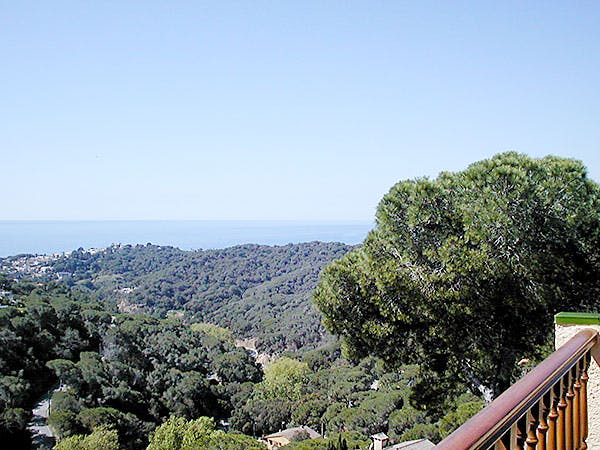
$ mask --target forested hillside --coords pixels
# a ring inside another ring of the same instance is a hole
[[[279,353],[283,351],[315,348],[332,340],[321,324],[320,316],[312,304],[312,295],[320,272],[325,265],[347,253],[352,247],[343,244],[314,242],[282,246],[245,245],[220,250],[188,251],[151,245],[118,245],[99,251],[78,250],[62,256],[45,260],[32,275],[45,280],[61,278],[64,283],[84,290],[94,295],[105,305],[121,312],[143,312],[162,317],[169,315],[182,317],[189,321],[211,322],[228,328],[239,338],[257,338],[257,349],[270,353]],[[20,276],[26,256],[7,258],[2,261],[2,269],[12,276]]]
[[[99,348],[100,331],[109,326],[112,316],[84,296],[73,292],[65,286],[53,286],[27,282],[15,283],[0,274],[0,366],[0,440],[10,448],[26,449],[30,439],[25,427],[31,418],[31,408],[39,396],[50,388],[56,381],[53,372],[46,364],[53,359],[73,360],[79,358],[79,353]]]
[[[27,428],[33,406],[42,393],[52,393],[49,423],[58,441],[56,450],[74,450],[94,448],[142,450],[163,448],[177,436],[193,436],[195,448],[260,449],[265,447],[250,436],[262,436],[285,427],[305,425],[325,432],[329,438],[311,442],[315,447],[300,442],[292,448],[328,448],[329,444],[342,439],[364,450],[369,444],[368,434],[385,431],[395,440],[426,436],[435,440],[446,434],[482,404],[470,395],[452,398],[451,414],[434,417],[411,406],[412,385],[420,380],[419,369],[411,365],[389,371],[375,358],[352,361],[343,358],[338,343],[300,353],[289,352],[263,368],[256,364],[252,353],[234,346],[232,333],[226,329],[204,323],[186,324],[177,317],[163,319],[144,314],[111,312],[78,288],[57,282],[45,283],[10,279],[0,275],[1,300],[0,319],[0,436],[8,449],[29,449],[30,438]],[[206,440],[206,447],[197,443]]]

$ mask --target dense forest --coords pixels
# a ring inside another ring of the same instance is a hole
[[[312,305],[312,295],[320,272],[326,264],[344,255],[351,247],[343,244],[312,242],[282,246],[244,245],[220,250],[188,251],[152,245],[116,245],[100,251],[77,250],[57,258],[49,258],[32,273],[29,269],[37,257],[33,255],[11,257],[0,260],[0,268],[13,277],[20,277],[25,272],[39,279],[48,281],[60,277],[64,283],[90,293],[108,307],[115,307],[122,312],[145,312],[159,317],[182,315],[189,321],[200,321],[214,323],[229,329],[239,338],[255,338],[258,350],[271,354],[292,350],[316,348],[333,340],[321,324],[320,315]]]
[[[55,384],[56,378],[47,363],[54,359],[77,360],[81,352],[98,349],[101,339],[101,331],[109,326],[111,318],[110,314],[84,296],[75,293],[65,286],[55,285],[51,286],[24,281],[16,283],[0,274],[0,281],[2,293],[0,315],[0,439],[4,442],[14,443],[14,448],[28,448],[29,436],[26,430],[26,426],[31,417],[31,408],[37,398]]]
[[[49,423],[59,439],[58,449],[71,450],[95,447],[131,449],[163,448],[161,442],[191,433],[199,440],[197,427],[201,427],[207,441],[218,440],[220,448],[261,448],[261,444],[251,437],[267,435],[284,427],[305,425],[324,432],[329,437],[310,443],[297,443],[289,448],[336,448],[336,441],[367,447],[369,434],[385,431],[394,439],[425,437],[438,440],[482,405],[472,394],[453,399],[460,407],[452,414],[433,417],[411,405],[412,386],[420,377],[418,367],[408,365],[389,372],[378,359],[370,358],[352,361],[343,357],[336,341],[318,349],[286,353],[264,367],[257,365],[252,353],[234,345],[231,330],[202,322],[189,323],[180,317],[161,318],[141,313],[122,313],[106,308],[78,287],[58,282],[46,283],[10,279],[2,275],[2,289],[0,365],[0,436],[15,449],[28,449],[30,438],[26,428],[34,402],[45,390],[53,393]],[[208,444],[193,448],[214,448]]]

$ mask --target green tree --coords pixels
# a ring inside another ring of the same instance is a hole
[[[482,409],[483,405],[481,401],[468,401],[458,405],[455,409],[449,411],[438,423],[438,428],[442,439],[447,436]]]
[[[420,423],[429,423],[424,413],[409,406],[404,407],[396,410],[389,415],[388,422],[388,435],[393,439],[399,439],[403,434],[411,429],[416,425]]]
[[[30,439],[29,434],[22,434],[22,432],[26,427],[31,417],[31,411],[20,408],[5,408],[0,411],[0,439],[8,439],[12,441],[18,442],[18,440],[26,438],[27,443]]]
[[[258,386],[259,395],[264,399],[297,400],[301,397],[307,377],[310,372],[307,364],[288,357],[282,357],[268,365],[265,369],[263,381]]]
[[[229,382],[260,381],[262,373],[260,367],[251,361],[246,351],[242,349],[236,348],[224,353],[220,354],[214,358],[213,365],[215,372],[224,382]]]
[[[265,450],[265,446],[254,439],[237,433],[227,433],[215,429],[215,424],[213,419],[208,417],[201,417],[195,420],[188,421],[183,418],[171,417],[151,434],[147,450],[261,450]]]
[[[365,449],[369,447],[370,440],[367,437],[356,432],[343,432],[345,433],[334,434],[326,438],[320,438],[298,442],[293,442],[285,447],[291,450],[344,450]]]
[[[142,448],[142,442],[147,441],[148,430],[140,420],[133,414],[129,413],[125,413],[113,408],[101,407],[84,409],[77,415],[77,422],[81,424],[86,431],[90,432],[103,426],[115,429],[119,435],[124,448]]]
[[[525,356],[537,358],[551,331],[553,314],[561,310],[590,310],[600,306],[600,187],[586,176],[585,167],[578,161],[553,157],[534,159],[515,153],[505,153],[471,165],[462,172],[440,174],[436,180],[422,179],[400,182],[382,199],[378,207],[375,228],[360,247],[326,268],[316,289],[315,300],[329,330],[343,337],[344,350],[351,356],[376,354],[390,364],[418,362],[421,366],[421,382],[412,401],[419,406],[440,406],[440,399],[450,393],[460,392],[460,382],[490,399],[508,387],[520,373],[516,361]]]
[[[207,403],[211,397],[209,390],[208,383],[203,375],[196,372],[180,372],[173,369],[168,373],[173,381],[171,386],[167,388],[161,397],[170,412],[179,416],[192,417],[196,417],[201,414],[210,412],[212,408]]]
[[[49,424],[60,438],[77,434],[82,432],[81,425],[77,419],[78,414],[82,408],[81,400],[76,396],[74,390],[70,390],[65,392],[59,391],[55,391],[52,396],[51,404],[52,406],[48,419]]]
[[[271,433],[281,429],[290,422],[292,411],[297,403],[286,400],[271,399],[252,398],[242,407],[235,409],[231,418],[231,423],[234,428],[247,434],[258,435],[263,435]]]
[[[80,368],[76,363],[65,359],[54,359],[46,363],[47,367],[54,372],[58,379],[61,386],[66,385],[74,387],[78,387],[81,382],[82,376]]]
[[[150,435],[149,444],[146,450],[177,450],[181,449],[184,435],[187,430],[187,422],[185,418],[179,417],[172,417],[155,429],[153,433]]]
[[[266,450],[266,446],[252,437],[237,433],[229,432],[231,433],[226,433],[219,431],[213,434],[210,450]]]
[[[211,336],[215,337],[220,340],[230,343],[234,344],[234,338],[233,334],[229,329],[212,324],[210,323],[201,322],[197,323],[190,324],[190,329],[195,332],[202,333]]]
[[[199,417],[201,418],[184,423],[182,426],[184,430],[182,437],[182,441],[181,448],[185,450],[198,450],[210,447],[213,439],[213,434],[216,432],[214,419],[207,417]]]
[[[30,384],[25,380],[19,377],[7,376],[0,376],[0,411],[8,407],[14,407],[22,404],[27,400],[30,388]]]
[[[118,431],[105,427],[99,427],[93,431],[90,435],[76,435],[61,440],[54,448],[54,450],[119,450]]]

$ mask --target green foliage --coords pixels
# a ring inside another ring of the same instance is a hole
[[[326,268],[315,294],[315,302],[324,315],[327,329],[343,337],[344,349],[353,357],[375,353],[391,365],[417,363],[422,367],[421,383],[413,391],[413,403],[435,417],[442,415],[448,394],[457,396],[466,384],[475,392],[482,391],[492,396],[506,389],[520,373],[516,361],[525,356],[536,359],[552,330],[552,316],[560,310],[589,310],[598,308],[600,265],[600,187],[586,177],[585,167],[578,161],[553,157],[534,159],[514,153],[506,153],[474,164],[461,173],[443,173],[435,180],[422,179],[400,182],[381,200],[377,212],[377,224],[362,246]]]
[[[54,447],[54,450],[119,450],[118,434],[116,430],[104,427],[99,427],[90,434],[88,435],[77,435],[63,439]]]
[[[444,438],[450,434],[461,425],[472,417],[484,407],[483,401],[471,399],[470,401],[461,402],[459,401],[457,408],[448,412],[438,423],[438,427],[441,438]]]
[[[312,242],[282,246],[243,245],[221,250],[189,251],[151,245],[115,246],[93,254],[80,249],[49,263],[51,270],[41,277],[54,277],[59,271],[72,274],[66,282],[78,290],[92,292],[107,307],[119,306],[122,311],[135,311],[164,316],[175,310],[184,314],[184,320],[219,325],[221,329],[208,330],[209,325],[199,325],[203,333],[214,334],[229,328],[237,337],[256,337],[259,351],[280,353],[286,350],[311,349],[332,341],[331,335],[327,334],[311,301],[312,293],[321,270],[326,264],[347,252],[351,247],[337,243]],[[7,267],[18,260],[18,256],[5,259]]]
[[[0,409],[13,408],[23,404],[26,402],[31,387],[29,382],[20,377],[10,376],[2,376],[0,379]]]
[[[5,408],[0,415],[0,426],[2,430],[2,437],[12,439],[10,440],[17,441],[23,438],[21,434],[26,427],[31,415],[30,411],[28,411],[22,408]]]
[[[65,392],[55,392],[50,420],[55,426],[60,437],[77,434],[103,424],[109,424],[117,428],[126,448],[139,449],[144,443],[150,430],[171,415],[191,418],[200,416],[227,417],[232,409],[235,394],[241,390],[240,384],[260,379],[260,371],[248,353],[235,347],[229,340],[224,341],[191,329],[178,321],[162,320],[139,314],[135,315],[115,315],[113,325],[102,333],[102,354],[94,352],[81,352],[79,361],[52,360],[47,364],[70,389]],[[223,375],[220,385],[211,385],[208,379],[215,372]]]
[[[339,344],[321,340],[323,331],[307,301],[316,279],[316,269],[335,253],[342,255],[344,246],[315,244],[271,248],[251,245],[217,252],[185,252],[153,246],[111,248],[103,255],[79,251],[59,263],[73,263],[72,286],[8,281],[19,305],[0,309],[0,437],[8,436],[13,442],[26,426],[35,397],[59,381],[60,389],[54,393],[49,421],[65,448],[84,448],[101,429],[118,435],[122,449],[138,450],[146,447],[152,430],[157,448],[168,448],[263,449],[263,445],[248,436],[215,430],[214,419],[231,418],[232,428],[258,437],[288,426],[307,425],[316,430],[324,429],[331,439],[303,441],[307,448],[342,448],[344,439],[351,449],[368,443],[368,434],[384,431],[400,438],[422,424],[428,434],[437,426],[444,433],[466,417],[470,410],[450,397],[444,410],[456,412],[437,422],[407,405],[413,386],[429,376],[409,366],[387,372],[377,358],[349,360],[342,358]],[[275,350],[302,348],[302,353],[290,352],[266,368],[265,375],[248,352],[233,345],[233,334],[223,327],[205,322],[189,325],[188,319],[166,320],[138,313],[121,314],[103,309],[81,292],[88,289],[106,305],[120,299],[125,303],[148,300],[148,310],[162,312],[163,308],[196,308],[182,298],[173,303],[166,297],[182,295],[180,291],[198,273],[208,276],[208,280],[198,279],[194,287],[216,311],[204,310],[197,319],[228,325],[217,317],[230,319],[235,333],[252,333],[261,327],[259,347]],[[146,290],[160,280],[161,295]],[[230,291],[228,286],[243,286],[238,292]],[[184,274],[175,281],[165,281],[176,274]],[[136,286],[135,291],[122,292],[122,288]],[[340,438],[335,432],[353,430]],[[170,273],[171,263],[178,271]],[[289,312],[284,304],[291,301]]]
[[[439,432],[439,428],[436,424],[424,423],[418,423],[401,435],[399,439],[400,442],[421,439],[427,439],[433,442],[437,442],[441,440],[441,437]]]
[[[265,445],[250,437],[242,434],[232,432],[228,433],[220,432],[215,432],[213,440],[211,450],[263,450],[267,449]]]
[[[371,441],[367,437],[356,432],[344,432],[342,433],[335,433],[326,438],[320,438],[298,442],[293,442],[285,447],[290,450],[342,450],[367,449]]]
[[[82,450],[85,448],[84,445],[85,435],[74,435],[74,436],[63,438],[54,448],[54,450]]]
[[[201,417],[197,419],[189,421],[180,417],[171,417],[154,431],[151,435],[149,444],[146,450],[242,450],[246,449],[251,450],[263,450],[267,448],[253,438],[235,433],[227,433],[215,429],[214,419],[206,417]]]
[[[191,330],[197,332],[207,335],[212,336],[222,341],[233,343],[234,339],[233,333],[228,329],[213,324],[200,322],[201,323],[193,323],[190,327]]]
[[[275,399],[293,401],[298,400],[303,393],[305,383],[310,370],[307,364],[288,357],[283,357],[266,366],[264,373],[264,379],[257,387],[257,393],[259,397],[268,400]]]
[[[77,419],[77,417],[83,406],[81,400],[75,395],[75,391],[72,389],[67,391],[55,391],[52,396],[51,403],[52,407],[48,418],[48,422],[59,438],[73,435],[82,432],[83,428]]]
[[[425,413],[407,405],[405,407],[395,410],[389,415],[388,422],[388,435],[393,439],[398,439],[406,432],[410,430],[417,425],[423,423],[429,423]]]
[[[355,364],[343,359],[335,360],[329,368],[306,373],[300,394],[294,399],[263,399],[262,383],[255,385],[254,391],[245,403],[234,410],[231,421],[233,427],[247,434],[265,435],[289,426],[307,425],[316,430],[324,429],[327,434],[335,433],[345,430],[353,430],[364,437],[377,432],[388,431],[388,423],[395,412],[404,408],[411,391],[410,385],[414,380],[416,368],[408,367],[396,372],[385,373],[378,362],[371,358]]]
[[[245,405],[242,405],[234,410],[231,420],[234,428],[246,434],[257,435],[265,435],[281,429],[286,425],[290,423],[291,415],[297,403],[279,399],[272,399],[268,400],[257,398],[250,398]]]
[[[302,360],[308,364],[309,368],[313,371],[330,368],[332,364],[340,359],[341,355],[341,349],[339,343],[335,342],[321,348],[307,352],[302,355]]]
[[[69,360],[82,351],[98,345],[97,339],[87,333],[88,326],[80,314],[82,308],[93,308],[86,297],[77,297],[66,287],[52,283],[46,284],[36,284],[25,282],[15,282],[3,276],[3,288],[11,293],[12,299],[10,304],[0,310],[0,438],[20,443],[28,435],[25,429],[31,415],[30,411],[39,396],[55,383],[50,361],[54,360],[57,371],[73,381],[77,378],[68,370],[74,368],[74,364]],[[58,420],[63,428],[67,427],[62,420]]]
[[[188,423],[186,419],[181,417],[172,417],[154,430],[150,437],[149,441],[148,450],[178,450],[182,448],[184,437],[188,429]],[[204,421],[201,421],[199,425],[201,426]]]
[[[218,354],[212,361],[212,369],[223,382],[231,382],[260,381],[262,377],[262,372],[258,366],[249,361],[247,352],[240,348],[235,348],[223,353]]]

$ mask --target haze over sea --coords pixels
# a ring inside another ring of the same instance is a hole
[[[256,244],[279,245],[312,241],[339,242],[354,244],[361,243],[374,224],[368,221],[320,222],[296,221],[162,221],[153,220],[143,221],[0,221],[0,257],[27,253],[34,254],[46,254],[67,252],[81,247],[85,249],[106,247],[112,244],[152,244],[174,246],[185,250],[223,248],[243,244]]]

